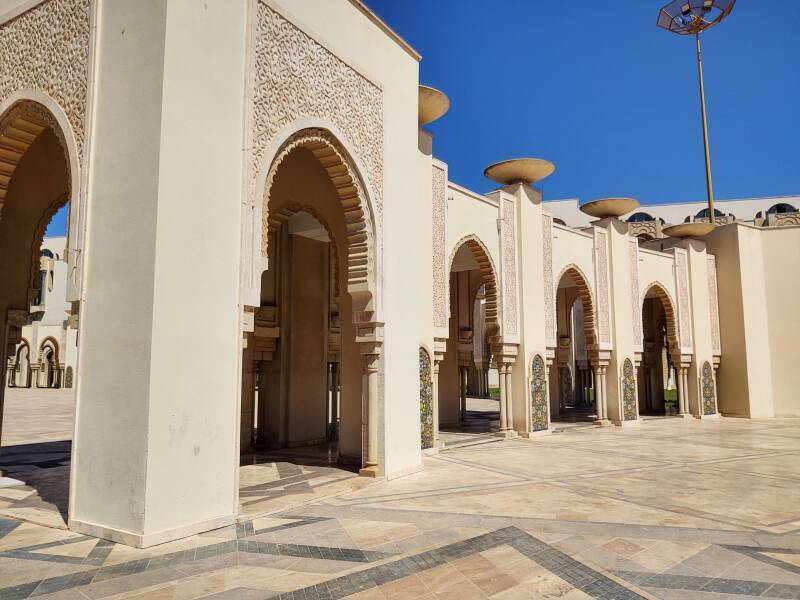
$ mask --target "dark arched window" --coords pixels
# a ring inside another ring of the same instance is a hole
[[[654,217],[647,213],[643,212],[637,212],[630,216],[627,220],[629,222],[640,222],[655,221]]]
[[[44,257],[53,258],[54,256],[52,252],[48,249],[45,249],[41,250],[41,256]]]
[[[787,203],[779,203],[774,205],[767,210],[768,214],[776,214],[791,213],[798,212],[797,208]]]
[[[708,208],[704,208],[695,215],[695,218],[709,218],[709,213]],[[715,218],[718,217],[725,217],[724,213],[715,208],[714,213]]]

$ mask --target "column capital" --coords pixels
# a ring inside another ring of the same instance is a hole
[[[379,360],[382,354],[378,353],[362,353],[361,356],[363,368],[365,373],[368,374],[377,373],[379,369]]]

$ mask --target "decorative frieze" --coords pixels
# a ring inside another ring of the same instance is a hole
[[[89,62],[91,2],[87,0],[48,0],[0,26],[0,105],[19,90],[35,90],[52,98],[64,112],[73,131],[77,148],[79,161],[82,157],[84,145]]]
[[[597,319],[599,342],[602,344],[607,345],[611,343],[610,321],[610,296],[607,233],[604,229],[598,227],[594,227],[594,242],[596,267],[598,321]]]
[[[716,261],[714,255],[707,255],[707,269],[710,327],[711,331],[712,349],[713,354],[717,355],[721,354],[720,326],[719,319],[718,294],[716,270]]]
[[[555,299],[553,275],[552,250],[552,217],[547,214],[542,214],[543,236],[543,288],[544,298],[545,332],[546,342],[549,347],[555,347],[556,343],[555,314]]]
[[[502,197],[500,202],[501,216],[501,222],[502,277],[503,309],[502,323],[504,335],[518,335],[519,331],[518,322],[517,297],[516,249],[515,234],[515,206],[513,201]]]
[[[446,238],[447,209],[446,186],[447,172],[434,164],[432,171],[432,257],[433,277],[432,282],[433,304],[433,327],[447,329],[447,298],[446,294],[448,286]]]
[[[680,342],[681,348],[691,350],[692,346],[691,317],[689,302],[689,285],[688,262],[688,256],[685,250],[681,249],[675,249],[676,275],[678,291],[678,299]]]
[[[633,238],[629,240],[629,256],[630,278],[631,299],[633,326],[633,344],[636,349],[642,350],[642,340],[643,336],[642,329],[642,324],[641,303],[639,293],[639,268],[638,251],[639,247],[636,239]]]

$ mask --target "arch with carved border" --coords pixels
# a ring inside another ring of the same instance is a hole
[[[498,335],[500,331],[500,320],[499,307],[497,299],[497,271],[487,248],[483,242],[476,234],[469,234],[458,240],[451,249],[447,264],[446,297],[449,297],[449,282],[455,256],[462,246],[467,246],[478,264],[484,286],[485,300],[485,321],[486,325],[485,334],[487,338]],[[448,300],[448,319],[450,304]]]
[[[653,295],[659,299],[665,314],[667,331],[667,340],[670,353],[674,354],[680,352],[680,343],[678,334],[677,317],[675,309],[675,304],[669,293],[663,285],[657,281],[653,281],[646,286],[641,297],[642,301],[641,313],[643,315],[644,303],[647,299],[648,294]]]
[[[57,340],[51,336],[46,336],[42,341],[39,348],[39,354],[37,363],[38,361],[40,364],[44,356],[44,352],[49,348],[53,350],[53,356],[57,366],[59,362],[59,345]]]
[[[11,364],[8,368],[9,374],[7,378],[7,382],[8,387],[21,387],[26,388],[30,386],[30,379],[31,371],[30,367],[31,359],[31,346],[28,340],[23,337],[17,345],[16,349],[13,355],[13,359],[10,358]],[[21,361],[23,350],[27,350],[27,363],[26,372],[24,377],[25,383],[21,386],[17,384],[17,374],[21,367]]]
[[[19,90],[0,104],[0,219],[3,219],[3,209],[8,189],[11,184],[16,169],[30,147],[46,129],[52,129],[56,136],[64,153],[68,171],[68,193],[54,200],[43,213],[37,224],[31,244],[31,264],[28,291],[28,305],[35,299],[38,288],[39,251],[47,225],[58,210],[71,200],[80,197],[80,165],[76,139],[66,114],[54,99],[36,90]],[[79,225],[77,221],[78,210],[74,206],[70,213],[70,242],[74,245]],[[70,259],[76,249],[70,248]]]
[[[592,291],[587,278],[581,269],[576,264],[572,263],[563,268],[555,280],[556,284],[554,290],[553,304],[556,308],[552,314],[557,314],[557,295],[559,286],[563,278],[568,275],[573,280],[578,292],[578,298],[582,301],[583,314],[584,337],[588,348],[596,345],[598,338],[596,324],[596,314]]]
[[[273,141],[282,141],[270,155],[268,168],[262,170],[262,175],[256,185],[255,213],[261,217],[261,236],[253,241],[253,251],[258,250],[261,259],[269,257],[268,234],[270,225],[269,198],[274,179],[280,166],[293,151],[303,148],[311,152],[327,173],[339,198],[346,225],[346,274],[347,290],[353,301],[353,312],[377,311],[377,265],[379,261],[377,253],[375,221],[369,185],[362,176],[363,171],[339,133],[333,130],[332,126],[313,126],[296,129],[287,129]]]

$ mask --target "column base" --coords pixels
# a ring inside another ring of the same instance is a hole
[[[713,414],[697,416],[693,417],[699,420],[717,420],[721,418],[718,412]]]
[[[236,520],[234,514],[209,520],[151,533],[143,534],[78,520],[70,519],[68,524],[70,531],[94,537],[108,540],[137,548],[145,548],[177,540],[234,524]]]
[[[553,433],[552,429],[545,429],[547,430],[530,431],[524,432],[520,432],[519,435],[522,438],[529,439],[533,439],[550,435]]]
[[[383,478],[383,473],[381,469],[378,465],[371,465],[363,467],[359,471],[359,477],[378,478]]]
[[[641,421],[638,417],[635,419],[629,420],[613,421],[613,424],[618,427],[624,428],[637,426],[641,425]]]
[[[613,424],[611,420],[607,419],[599,419],[592,422],[599,427],[608,427],[613,426]]]
[[[430,448],[426,448],[421,451],[424,456],[430,456],[438,454],[440,449],[438,446],[434,445],[434,446]]]
[[[507,439],[518,437],[518,435],[516,431],[510,429],[508,430],[502,430],[494,432],[494,436]]]
[[[685,420],[693,420],[694,418],[694,416],[690,413],[683,413],[678,415],[678,418],[681,418]]]

